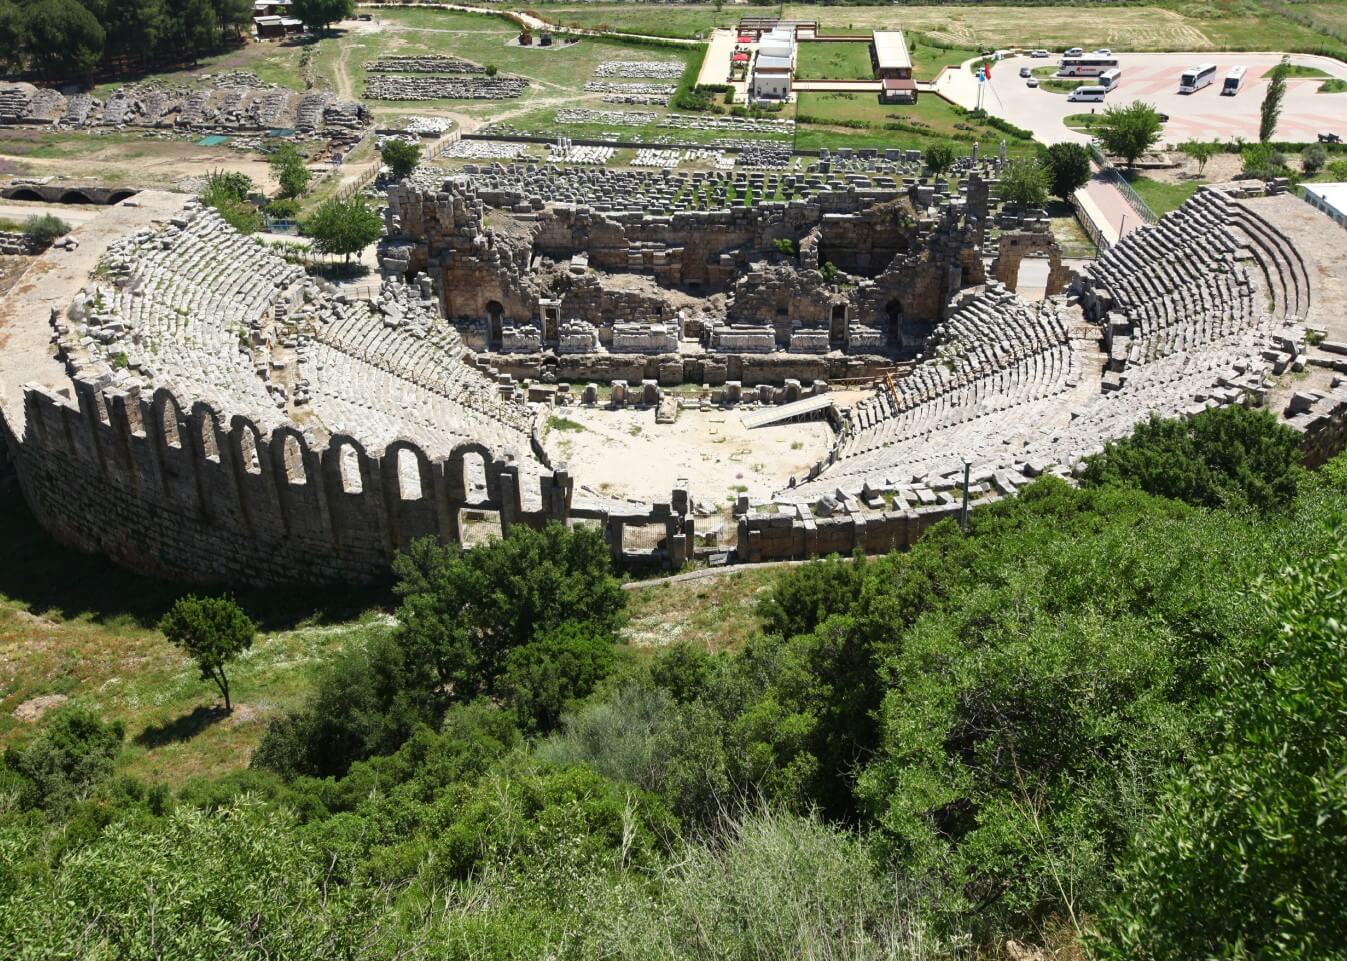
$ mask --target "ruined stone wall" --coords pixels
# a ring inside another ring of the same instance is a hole
[[[34,386],[24,392],[23,425],[4,424],[6,439],[23,493],[39,522],[57,539],[80,550],[101,553],[138,572],[184,582],[250,584],[364,582],[386,575],[395,552],[421,536],[458,540],[460,511],[471,508],[498,512],[504,532],[514,523],[537,525],[567,517],[572,485],[565,471],[542,475],[542,510],[524,512],[517,465],[494,461],[481,445],[464,445],[434,463],[409,441],[394,441],[383,451],[370,453],[349,436],[335,435],[325,449],[312,451],[296,428],[285,425],[264,436],[249,419],[237,415],[228,421],[204,401],[187,408],[165,389],[146,400],[131,392],[102,393],[76,380],[77,402]],[[486,499],[470,503],[465,475],[468,457],[480,457],[486,478]]]
[[[737,549],[740,560],[747,563],[823,557],[831,554],[850,555],[859,549],[867,553],[884,553],[911,548],[926,530],[945,519],[957,519],[960,509],[959,505],[940,505],[905,511],[852,513],[844,516],[821,518],[795,516],[785,513],[744,515],[739,519]]]

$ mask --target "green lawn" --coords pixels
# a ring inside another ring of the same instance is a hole
[[[779,6],[748,6],[726,5],[718,11],[711,4],[695,5],[661,4],[657,6],[631,3],[603,4],[544,3],[532,5],[529,10],[548,22],[593,29],[607,29],[653,36],[689,38],[705,34],[716,28],[734,26],[740,19],[754,17],[777,17]]]
[[[874,75],[871,54],[871,44],[858,42],[804,42],[797,47],[797,77],[801,79],[854,80],[870,80]]]
[[[1316,92],[1322,94],[1331,94],[1347,92],[1347,80],[1335,78],[1331,78],[1320,85]]]
[[[1178,208],[1192,196],[1201,184],[1200,180],[1186,181],[1178,184],[1159,181],[1139,174],[1125,174],[1128,180],[1139,195],[1156,214],[1163,215]]]
[[[971,145],[974,140],[988,146],[1007,138],[1010,152],[1026,152],[1032,146],[1027,142],[1017,140],[979,120],[935,95],[922,95],[917,104],[910,106],[881,104],[874,94],[807,92],[799,95],[799,116],[809,119],[800,133],[800,147],[846,145],[854,138],[856,146],[920,148],[936,140],[953,140]],[[859,128],[842,126],[840,120],[865,124]],[[887,124],[900,124],[899,129],[889,128]]]

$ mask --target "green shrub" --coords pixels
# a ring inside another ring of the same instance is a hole
[[[24,222],[22,232],[31,245],[39,249],[44,249],[50,246],[54,241],[68,233],[71,229],[70,225],[53,214],[32,215]]]

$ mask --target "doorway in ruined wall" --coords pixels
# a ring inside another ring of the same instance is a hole
[[[848,322],[847,323],[848,305],[840,303],[833,305],[831,309],[829,340],[831,349],[839,349],[845,347],[846,342]]]
[[[494,348],[499,348],[502,341],[502,325],[504,310],[503,306],[499,301],[491,300],[485,305],[488,318],[488,335],[490,344]]]
[[[902,346],[903,310],[899,301],[895,298],[888,303],[885,308],[888,328],[887,332],[889,344],[894,347]]]
[[[544,342],[553,343],[559,341],[560,306],[547,305],[542,308],[542,334]]]

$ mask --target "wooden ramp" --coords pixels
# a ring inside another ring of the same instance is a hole
[[[758,410],[744,415],[741,419],[746,428],[753,429],[777,423],[806,418],[817,414],[832,406],[832,396],[825,393],[797,401],[763,410]]]

